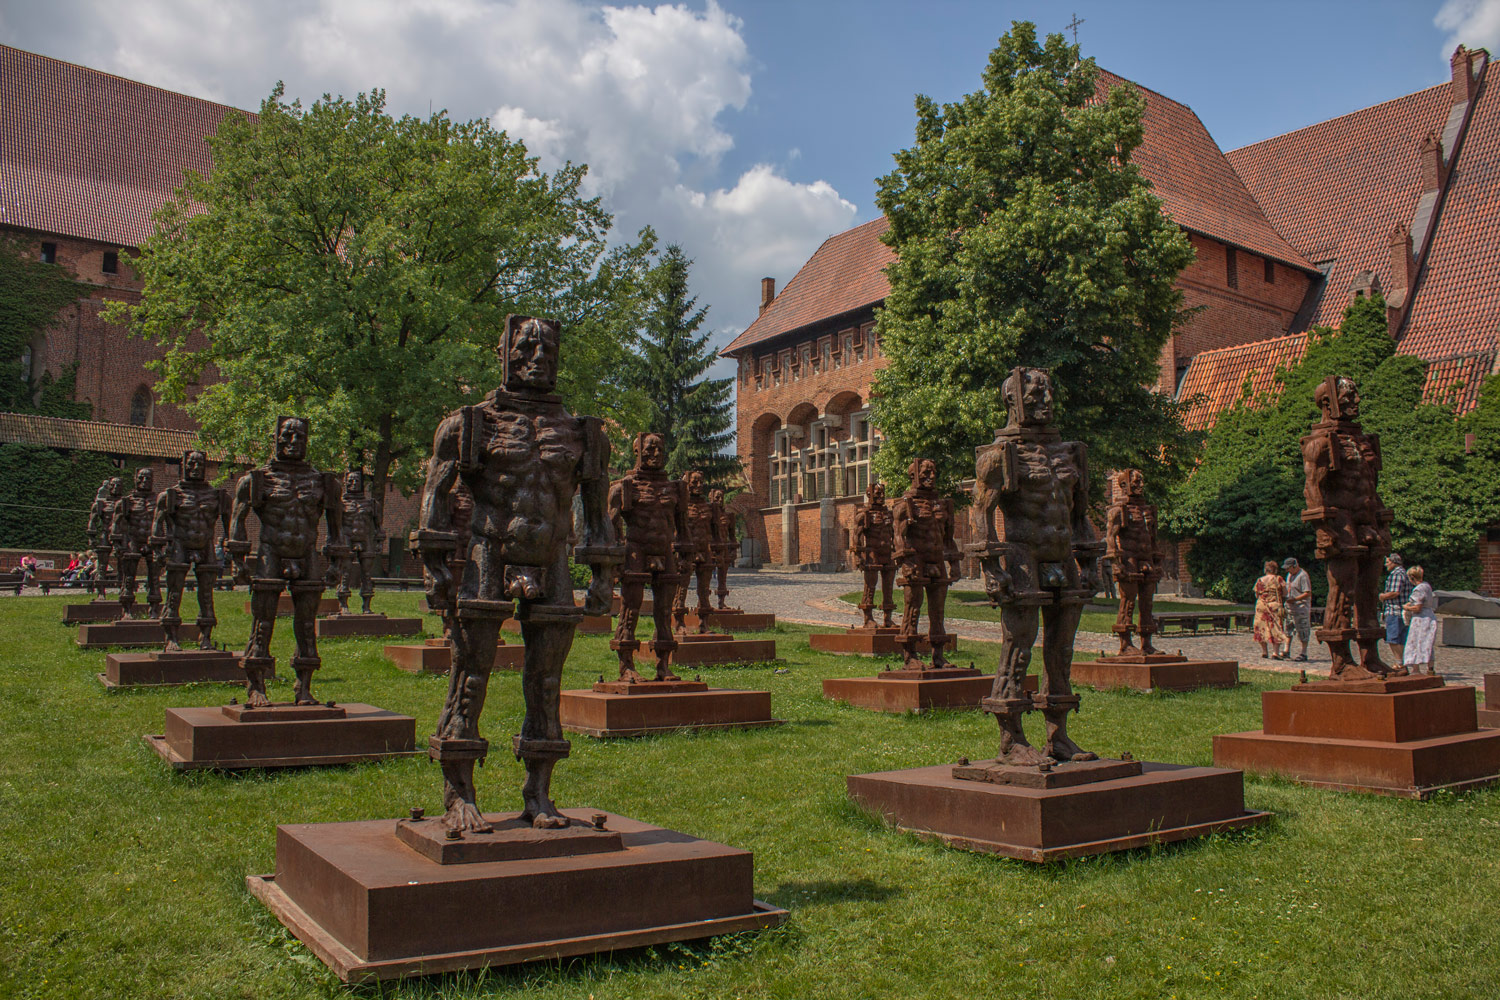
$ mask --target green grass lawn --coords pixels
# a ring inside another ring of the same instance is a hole
[[[993,755],[998,737],[992,719],[975,711],[889,717],[823,701],[820,678],[872,672],[872,661],[810,654],[805,628],[781,627],[776,635],[788,674],[761,667],[702,670],[717,685],[770,687],[783,728],[602,743],[578,736],[554,783],[560,805],[601,808],[755,851],[757,896],[791,911],[786,927],[757,935],[355,990],[354,996],[624,998],[858,998],[1491,997],[1500,982],[1500,958],[1493,946],[1500,921],[1500,793],[1485,791],[1423,803],[1323,792],[1274,781],[1247,781],[1247,805],[1276,812],[1276,821],[1255,831],[1044,868],[935,846],[884,828],[847,803],[844,775]],[[0,997],[340,997],[348,992],[244,890],[244,875],[273,871],[275,824],[402,817],[413,804],[440,810],[440,772],[426,760],[242,775],[172,773],[140,740],[160,731],[166,707],[225,703],[235,689],[221,685],[108,694],[96,682],[104,654],[79,652],[59,620],[64,599],[0,599]],[[1073,734],[1090,750],[1184,763],[1210,763],[1212,734],[1259,727],[1259,692],[1292,683],[1292,675],[1251,672],[1239,690],[1156,696],[1087,692]],[[315,689],[325,700],[364,701],[416,716],[419,741],[432,731],[447,679],[405,674],[380,659],[381,639],[326,641]],[[518,809],[521,767],[503,750],[522,713],[518,675],[496,672],[484,720],[495,751],[479,774],[483,808]],[[566,682],[580,686],[613,668],[605,637],[577,640]],[[240,594],[221,599],[222,638],[238,645],[249,632]],[[414,614],[418,595],[379,595],[377,610]],[[967,643],[963,654],[993,668],[994,648]],[[285,666],[291,623],[282,619],[274,649]]]
[[[982,590],[949,590],[946,606],[946,617],[954,619],[996,622],[1001,620],[1001,610],[989,604],[988,598]],[[1081,630],[1108,634],[1117,617],[1118,599],[1095,598],[1085,610],[1080,623]],[[1196,603],[1189,601],[1159,600],[1153,603],[1154,610],[1161,613],[1174,612],[1248,610],[1250,606]],[[903,593],[898,588],[893,594],[898,616],[904,606]],[[855,591],[842,596],[845,601],[858,605],[862,592]]]

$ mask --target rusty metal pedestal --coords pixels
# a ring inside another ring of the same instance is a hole
[[[1154,654],[1135,653],[1120,655],[1102,655],[1093,661],[1073,661],[1070,674],[1072,683],[1102,690],[1122,688],[1145,692],[1160,690],[1173,691],[1187,691],[1202,688],[1233,688],[1239,684],[1238,674],[1239,664],[1235,661],[1208,661],[1192,660],[1180,654]]]
[[[590,690],[566,690],[561,693],[560,714],[564,731],[602,738],[633,737],[674,731],[760,728],[784,724],[784,720],[772,718],[770,691],[714,689],[701,681],[646,681],[637,683],[599,682]]]
[[[171,686],[204,682],[244,683],[244,674],[240,664],[240,653],[218,650],[183,649],[171,652],[158,650],[146,653],[111,653],[106,655],[106,671],[96,676],[107,689],[143,686]]]
[[[1500,729],[1500,674],[1484,674],[1484,706],[1477,710],[1477,723],[1481,728]]]
[[[941,668],[918,670],[900,669],[885,671],[873,677],[827,678],[822,681],[822,693],[826,699],[845,702],[855,707],[890,713],[920,712],[936,708],[979,709],[983,699],[992,693],[995,677],[971,668]],[[1034,691],[1038,682],[1033,675],[1025,679],[1025,690]]]
[[[342,705],[311,705],[274,704],[260,709],[242,705],[167,709],[165,734],[143,736],[148,745],[176,770],[235,770],[342,764],[415,756],[415,719],[365,704],[353,703]]]
[[[900,655],[901,650],[897,643],[900,627],[873,626],[850,627],[841,633],[814,633],[809,636],[810,645],[815,651],[841,655],[884,656]],[[931,645],[925,636],[919,636],[916,651],[921,654],[931,654]],[[954,653],[958,647],[957,636],[950,635],[944,648],[946,653]]]

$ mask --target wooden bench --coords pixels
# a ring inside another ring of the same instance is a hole
[[[420,577],[372,577],[372,582],[375,587],[382,589],[398,589],[403,592],[413,589],[420,589],[424,587],[424,580]]]

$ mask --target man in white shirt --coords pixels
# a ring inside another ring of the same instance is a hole
[[[1286,626],[1287,640],[1285,655],[1290,656],[1293,633],[1301,643],[1301,650],[1296,660],[1307,661],[1307,648],[1311,632],[1310,616],[1312,595],[1309,575],[1292,556],[1284,560],[1282,566],[1286,574]]]

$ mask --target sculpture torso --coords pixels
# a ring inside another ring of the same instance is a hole
[[[327,476],[306,462],[273,460],[266,466],[251,473],[259,479],[261,493],[252,496],[252,506],[260,521],[260,546],[263,557],[268,550],[283,559],[301,559],[310,557],[315,547],[319,519],[325,507],[327,492],[331,487]]]
[[[372,551],[378,548],[379,535],[378,514],[374,501],[366,495],[346,495],[342,497],[344,541],[354,553]]]
[[[126,552],[147,553],[156,496],[149,492],[136,489],[122,497],[115,506],[113,533]]]
[[[108,486],[107,481],[97,492],[90,509],[86,532],[92,541],[108,531],[108,523],[113,502],[108,493]]]
[[[688,538],[684,540],[692,545],[690,560],[695,564],[712,560],[715,529],[715,518],[713,509],[707,500],[701,498],[695,499],[689,494],[686,506],[686,518],[688,529]]]
[[[202,554],[212,554],[216,522],[220,520],[227,500],[220,490],[205,482],[182,480],[168,488],[172,495],[171,500],[172,544],[181,551],[193,551]]]
[[[662,472],[635,470],[611,486],[610,507],[623,523],[627,567],[656,568],[672,571],[673,544],[676,539],[676,519],[679,505],[686,505],[684,486],[679,480],[670,479]]]
[[[865,567],[874,568],[891,565],[893,560],[894,532],[891,508],[884,503],[869,503],[855,515],[855,538],[858,551],[863,558]]]
[[[953,512],[953,501],[932,490],[926,490],[913,487],[895,501],[899,514],[905,518],[904,551],[903,557],[906,561],[930,565],[941,564],[947,556],[946,541]]]
[[[1385,509],[1377,490],[1380,455],[1378,436],[1363,433],[1356,422],[1340,420],[1325,421],[1302,441],[1306,477],[1305,498],[1308,506],[1307,519],[1318,525],[1320,555],[1343,552],[1354,546],[1367,546],[1382,552],[1389,550],[1390,540]]]
[[[1114,577],[1151,575],[1157,571],[1157,519],[1155,506],[1133,497],[1109,507],[1106,533],[1107,555],[1111,558]]]
[[[1062,562],[1072,557],[1074,505],[1082,474],[1077,454],[1083,446],[1074,442],[1034,442],[1024,440],[1016,443],[1016,488],[1000,495],[999,507],[1003,513],[1006,543],[1026,547],[1038,562]]]

